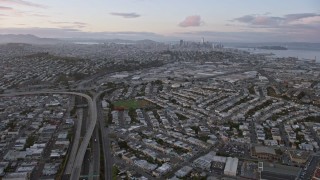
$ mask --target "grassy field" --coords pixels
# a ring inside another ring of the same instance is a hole
[[[133,99],[129,100],[124,100],[113,102],[114,108],[117,109],[133,109],[144,108],[150,106],[150,103],[148,101],[142,100],[138,100]]]

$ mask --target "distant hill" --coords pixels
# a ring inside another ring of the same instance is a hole
[[[273,50],[287,50],[287,48],[282,46],[260,46],[256,48],[260,49]]]
[[[141,40],[135,40],[115,39],[110,39],[82,38],[61,38],[57,39],[51,38],[41,38],[34,35],[28,34],[0,34],[0,44],[14,43],[35,44],[51,44],[70,43],[79,42],[84,43],[88,42],[105,43],[129,44],[154,44],[158,43],[158,42],[147,39]]]
[[[316,43],[298,42],[271,42],[267,43],[222,43],[227,47],[246,48],[257,48],[263,46],[279,46],[287,48],[285,49],[296,50],[320,50],[320,43]]]
[[[151,40],[147,39],[141,40],[135,40],[117,39],[106,39],[86,38],[64,38],[63,40],[67,42],[74,42],[87,43],[85,42],[94,43],[108,43],[125,44],[153,44],[158,43],[158,42]]]
[[[105,39],[104,41],[108,42],[111,43],[109,42],[116,43],[120,43],[127,44],[125,43],[132,44],[149,44],[158,43],[155,41],[147,39],[141,40],[133,40],[117,39]]]
[[[54,44],[63,43],[63,41],[61,40],[50,38],[41,38],[33,35],[27,34],[0,34],[0,44],[14,43],[18,43],[35,44]]]

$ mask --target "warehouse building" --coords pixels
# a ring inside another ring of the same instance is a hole
[[[224,170],[224,174],[230,176],[236,176],[237,172],[238,164],[238,160],[239,162],[238,158],[236,158],[228,157],[226,163]]]

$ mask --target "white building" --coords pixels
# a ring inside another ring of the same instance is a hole
[[[238,162],[239,161],[238,158],[236,158],[228,157],[227,160],[225,167],[224,172],[225,175],[234,176],[236,176],[237,172]]]
[[[193,169],[193,168],[189,166],[185,166],[179,170],[175,173],[176,176],[180,178],[184,177],[191,173],[191,172]]]

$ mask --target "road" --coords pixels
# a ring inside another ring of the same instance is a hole
[[[81,97],[87,98],[90,116],[90,118],[91,122],[88,127],[86,133],[78,150],[72,171],[70,180],[78,180],[80,176],[81,170],[82,165],[85,153],[88,146],[95,127],[96,126],[97,118],[97,113],[96,98],[93,98],[93,100],[90,96],[83,94],[81,95],[85,95]]]
[[[262,179],[278,180],[295,180],[295,177],[293,176],[282,174],[271,173],[267,171],[263,171],[261,174]]]
[[[78,118],[76,125],[77,125],[76,130],[75,136],[74,136],[72,148],[70,152],[69,159],[67,165],[66,164],[65,174],[71,174],[73,166],[75,160],[76,154],[78,150],[79,145],[80,135],[82,123],[83,109],[79,109],[77,112]]]
[[[308,162],[306,166],[307,168],[308,169],[301,171],[305,173],[304,174],[302,177],[300,176],[301,179],[311,179],[313,175],[313,174],[317,167],[319,162],[320,158],[319,156],[312,156],[311,161],[308,161],[309,163]]]
[[[100,179],[98,175],[99,175],[100,171],[100,142],[98,125],[97,123],[96,129],[95,127],[94,133],[92,137],[93,140],[92,141],[92,159],[93,167],[93,171],[89,173],[91,175],[89,179],[93,179],[96,180]]]
[[[105,124],[105,121],[103,116],[99,116],[98,121],[99,119],[99,123],[98,125],[100,128],[101,133],[102,149],[104,153],[103,155],[104,159],[104,179],[107,180],[111,180],[112,178],[112,167],[113,163],[111,154],[110,149],[110,142],[108,129]],[[97,109],[98,109],[100,115],[102,115],[101,108],[101,103],[102,102],[98,101],[98,105]],[[102,93],[98,93],[94,98],[95,99],[99,98]]]
[[[82,166],[81,169],[82,167],[81,172],[80,179],[85,180],[91,179],[90,178],[90,168],[91,170],[90,164],[91,160],[90,159],[91,154],[90,149],[87,149],[85,153],[85,154]]]
[[[85,98],[88,102],[88,104],[91,122],[88,127],[85,136],[82,141],[78,150],[71,173],[71,180],[78,180],[80,176],[81,170],[82,165],[86,150],[89,144],[94,129],[96,125],[97,119],[97,109],[96,102],[97,96],[93,99],[89,96],[85,94],[76,92],[55,91],[35,91],[33,92],[20,92],[5,94],[1,94],[0,97],[21,96],[27,95],[48,94],[67,94],[80,96]]]

